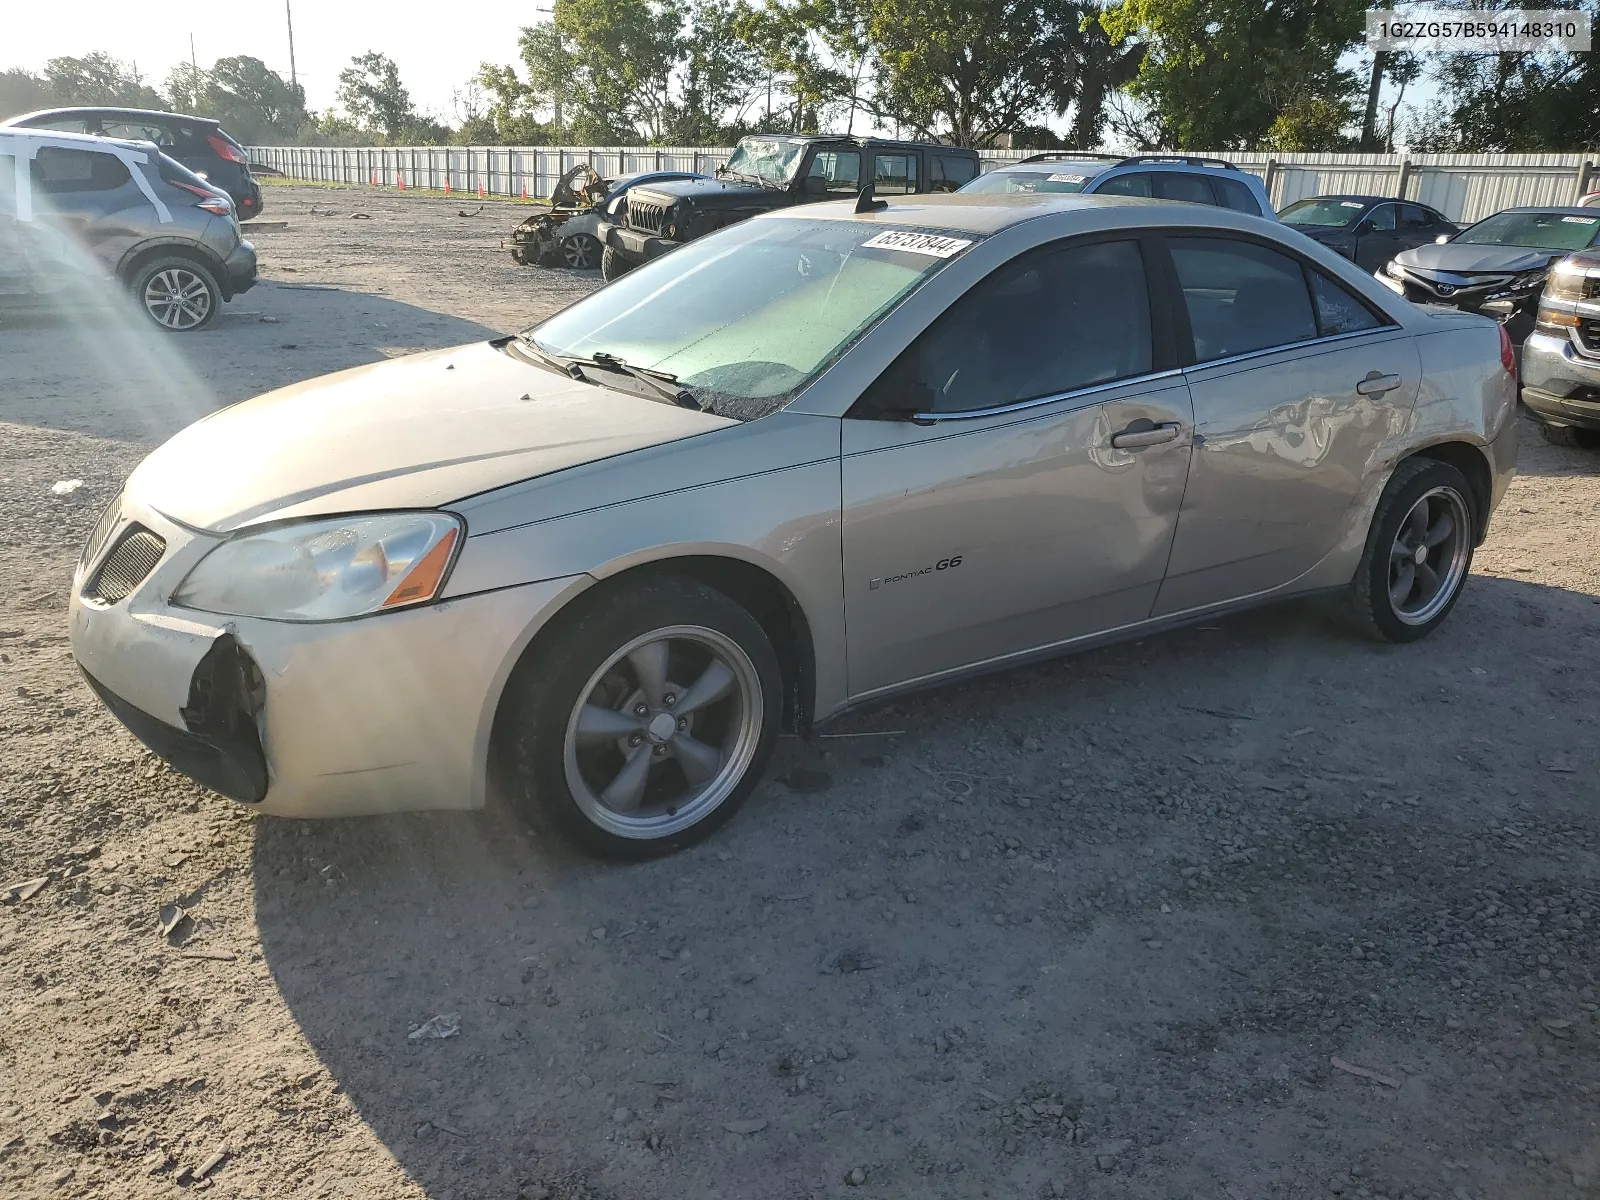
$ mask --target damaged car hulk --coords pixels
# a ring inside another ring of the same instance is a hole
[[[642,858],[695,842],[729,819],[757,785],[777,738],[899,693],[1301,595],[1332,595],[1355,628],[1390,642],[1421,639],[1447,619],[1515,467],[1515,375],[1503,329],[1475,314],[1421,311],[1340,257],[1275,222],[1200,205],[1037,193],[832,203],[767,214],[688,243],[518,335],[361,367],[225,408],[181,432],[140,464],[87,543],[69,605],[72,652],[102,698],[148,745],[204,784],[268,813],[313,817],[484,805],[493,775],[517,809],[604,857]]]

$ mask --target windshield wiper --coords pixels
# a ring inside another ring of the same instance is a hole
[[[694,393],[678,384],[677,376],[632,365],[611,353],[597,352],[588,360],[573,360],[576,366],[592,365],[624,374],[644,384],[663,398],[678,406],[699,411],[702,407]]]
[[[529,336],[520,333],[515,339],[521,352],[537,360],[539,364],[574,379],[583,381],[578,360],[572,358],[553,355],[545,351]]]

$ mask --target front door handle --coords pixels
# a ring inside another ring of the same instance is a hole
[[[1400,376],[1395,374],[1380,374],[1372,371],[1368,376],[1359,382],[1356,386],[1357,393],[1367,396],[1380,396],[1401,386],[1402,380]]]
[[[1146,421],[1138,421],[1119,433],[1112,434],[1111,443],[1114,448],[1125,449],[1135,449],[1148,447],[1173,441],[1179,436],[1180,426],[1176,423],[1153,425]]]

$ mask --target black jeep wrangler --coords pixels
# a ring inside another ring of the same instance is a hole
[[[607,281],[688,241],[761,212],[817,201],[854,198],[869,180],[876,195],[953,191],[979,174],[979,158],[974,150],[938,144],[823,135],[764,135],[743,138],[715,179],[686,180],[633,188],[621,224],[602,222],[596,234],[602,244],[602,274]]]

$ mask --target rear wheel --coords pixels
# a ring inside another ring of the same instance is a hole
[[[613,247],[605,246],[601,256],[601,271],[603,279],[608,282],[613,280],[633,269],[634,264],[623,257]]]
[[[610,859],[643,859],[676,850],[707,836],[732,816],[756,784],[774,745],[781,716],[781,673],[770,641],[756,620],[729,597],[685,577],[661,576],[593,597],[513,676],[500,728],[512,771],[513,793],[521,810],[536,823],[547,821],[591,853]]]
[[[1550,444],[1563,447],[1587,449],[1600,449],[1600,432],[1568,426],[1541,423],[1543,436]]]
[[[587,234],[576,234],[561,241],[559,248],[561,258],[565,265],[572,269],[586,270],[593,269],[600,263],[602,256],[602,248],[597,239]]]
[[[1442,623],[1457,600],[1470,570],[1477,526],[1474,495],[1463,473],[1444,462],[1421,457],[1406,460],[1396,469],[1377,506],[1363,558],[1349,589],[1346,605],[1356,627],[1382,640],[1402,642],[1420,639]]]
[[[200,329],[211,321],[222,302],[221,292],[215,278],[207,268],[190,259],[171,257],[157,259],[141,267],[132,280],[132,291],[146,315],[164,330],[171,332],[187,332]]]

